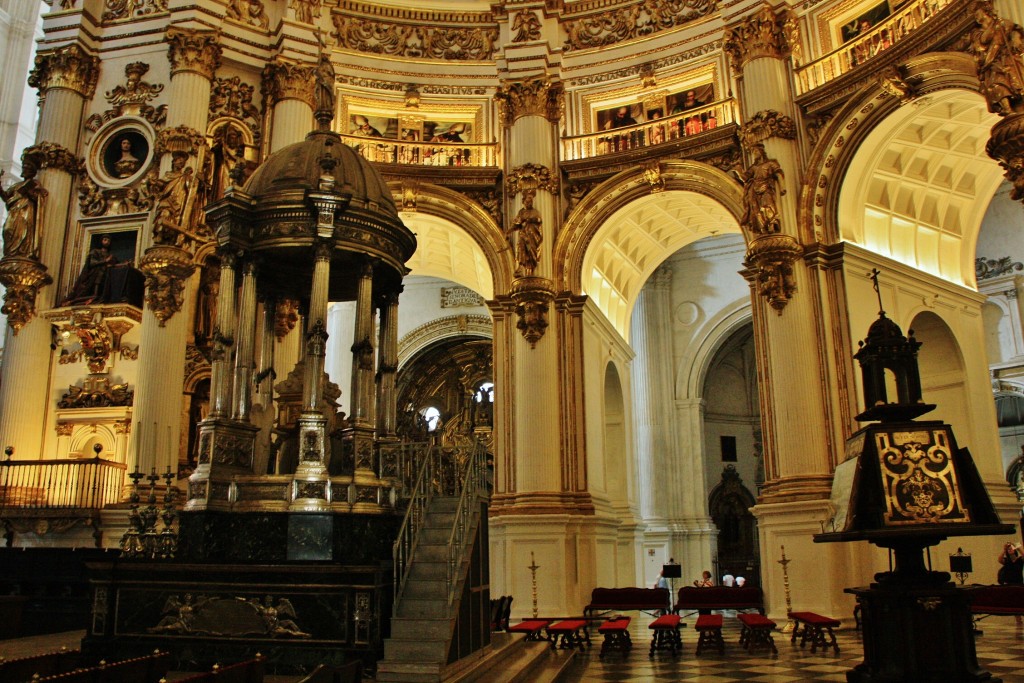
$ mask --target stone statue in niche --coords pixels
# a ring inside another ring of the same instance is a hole
[[[89,252],[82,270],[72,287],[71,291],[63,305],[78,305],[94,303],[100,301],[108,269],[117,263],[117,259],[111,252],[111,239],[109,235],[102,235],[99,242]]]
[[[41,205],[48,192],[34,179],[34,169],[25,168],[26,178],[5,191],[0,184],[0,197],[5,203],[8,214],[2,231],[3,243],[3,257],[38,258],[36,242]],[[0,169],[0,182],[4,173]]]

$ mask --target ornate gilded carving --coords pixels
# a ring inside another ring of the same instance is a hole
[[[526,189],[523,194],[523,204],[509,227],[508,240],[513,251],[517,266],[515,275],[524,276],[532,275],[540,262],[541,254],[540,248],[543,240],[542,225],[542,217],[539,211],[533,207],[533,203],[536,191],[532,189]]]
[[[39,55],[35,58],[34,67],[28,76],[28,84],[38,89],[43,97],[48,90],[60,88],[73,90],[85,98],[92,98],[99,75],[99,58],[88,54],[79,44],[71,44],[48,53]]]
[[[607,9],[582,17],[564,21],[563,26],[567,36],[563,49],[567,52],[601,47],[636,38],[642,37],[683,25],[713,12],[718,4],[713,0],[665,0],[656,3],[645,0],[640,0],[629,5]]]
[[[975,5],[975,18],[977,26],[970,34],[970,47],[975,59],[982,93],[988,102],[989,111],[1003,116],[1024,113],[1024,62],[1021,57],[1024,52],[1024,29],[1009,20],[1001,20],[990,0],[982,0]]]
[[[821,134],[831,121],[833,117],[833,113],[827,113],[809,119],[806,128],[809,143],[812,147],[816,146]]]
[[[516,43],[540,40],[541,34],[541,21],[535,12],[531,10],[522,10],[517,12],[514,18],[511,29],[513,33],[512,42]]]
[[[168,0],[105,0],[104,9],[102,16],[103,22],[116,20],[150,16],[168,11]]]
[[[275,337],[278,341],[282,341],[295,327],[299,318],[299,303],[297,299],[278,299],[275,307],[274,330]]]
[[[980,281],[1008,274],[1015,271],[1020,271],[1024,270],[1024,263],[1012,261],[1011,256],[1006,256],[998,259],[987,259],[983,257],[977,257],[975,260],[975,268],[976,280]]]
[[[74,428],[74,424],[70,422],[57,422],[55,429],[56,435],[59,437],[67,437],[72,435]]]
[[[552,194],[557,194],[559,190],[559,182],[557,176],[548,168],[542,165],[527,163],[511,170],[505,182],[506,192],[509,197],[514,197],[521,192],[541,190],[545,190]]]
[[[94,376],[85,378],[82,386],[71,385],[68,390],[58,402],[58,407],[62,409],[75,409],[105,407],[124,407],[133,405],[134,393],[127,383],[113,384],[108,376]]]
[[[792,140],[796,138],[796,127],[792,118],[773,110],[763,110],[756,113],[746,122],[742,125],[738,134],[743,148],[749,151],[751,147],[773,137],[777,137],[783,139]]]
[[[219,42],[219,34],[215,32],[180,28],[172,25],[167,31],[165,40],[169,43],[168,58],[171,65],[171,75],[184,71],[196,73],[212,81],[215,72],[219,65],[222,51]]]
[[[148,248],[140,260],[139,268],[146,276],[146,287],[145,302],[162,327],[170,317],[181,310],[185,280],[193,273],[195,266],[188,251],[172,246],[156,245]]]
[[[266,30],[269,26],[269,21],[264,8],[262,0],[230,0],[226,14],[228,18]]]
[[[405,107],[409,109],[417,109],[419,106],[421,98],[421,94],[418,86],[414,84],[410,84],[407,88],[404,95]]]
[[[965,508],[961,499],[959,483],[952,459],[950,434],[946,425],[938,428],[912,431],[875,432],[875,437],[886,506],[883,522],[887,526],[901,526],[925,523],[967,523],[971,521],[969,510]]]
[[[761,234],[751,242],[746,255],[746,266],[751,269],[756,290],[779,315],[795,292],[796,286],[792,264],[802,255],[802,250],[798,242],[791,236],[780,234]]]
[[[776,160],[767,158],[763,145],[757,143],[751,147],[752,161],[743,175],[744,187],[743,199],[744,210],[739,223],[750,234],[773,234],[782,232],[778,202],[778,197],[785,194],[785,189],[780,187],[783,176],[782,166]]]
[[[73,176],[84,173],[85,161],[61,145],[44,141],[28,147],[22,153],[23,172],[25,176],[35,175],[36,170],[51,168],[65,171]],[[30,166],[31,171],[25,169]]]
[[[37,240],[40,233],[41,221],[44,205],[49,192],[35,179],[35,166],[24,167],[25,179],[4,190],[0,184],[0,197],[5,203],[7,215],[2,231],[3,241],[3,259],[16,258],[38,260],[38,247]],[[2,183],[3,172],[0,168],[0,183]]]
[[[286,99],[296,99],[308,104],[311,108],[315,106],[315,90],[316,82],[315,73],[316,65],[298,62],[278,57],[273,61],[265,66],[262,76],[262,92],[271,105]]]
[[[80,212],[84,216],[93,217],[102,216],[108,213],[118,215],[141,212],[150,210],[153,205],[153,197],[147,193],[153,188],[148,182],[143,184],[142,190],[130,187],[102,189],[97,186],[87,174],[82,174],[78,188],[78,200]]]
[[[321,6],[322,0],[290,0],[289,4],[289,8],[293,11],[295,20],[302,23],[313,24],[321,15]]]
[[[164,89],[164,84],[151,84],[141,79],[148,71],[151,66],[142,62],[133,62],[125,67],[125,81],[123,85],[118,85],[105,93],[105,98],[112,107],[101,114],[93,114],[86,120],[86,128],[91,131],[96,131],[105,122],[123,115],[132,115],[141,117],[158,127],[163,125],[166,120],[167,104],[154,107],[148,103],[157,97]]]
[[[515,309],[518,320],[516,325],[532,349],[544,334],[548,325],[547,316],[550,304],[554,297],[554,293],[551,282],[545,278],[534,276],[522,276],[513,280],[510,294],[516,307]]]
[[[193,128],[183,125],[177,127],[164,129],[158,132],[155,146],[157,155],[168,153],[176,154],[180,153],[195,157],[201,149],[205,149],[207,145],[205,136]]]
[[[253,134],[254,140],[259,141],[261,133],[261,117],[260,110],[252,101],[255,90],[254,86],[244,82],[237,76],[225,78],[218,77],[212,82],[209,109],[209,119],[213,120],[224,116],[237,118],[245,124]]]
[[[464,25],[446,25],[430,21],[414,24],[399,24],[336,12],[331,15],[335,28],[335,36],[341,46],[355,51],[416,59],[424,58],[451,61],[486,61],[494,58],[494,45],[498,39],[498,30],[490,26],[470,28]]]
[[[897,65],[891,65],[881,70],[876,77],[876,81],[880,87],[887,95],[897,97],[902,105],[914,100],[917,96],[914,86],[907,81],[905,76],[901,67]]]
[[[662,192],[665,188],[665,184],[661,172],[661,167],[659,161],[655,160],[650,160],[644,164],[643,169],[644,178],[651,188],[651,193]]]
[[[742,73],[745,64],[754,59],[764,57],[783,59],[791,54],[791,41],[795,19],[792,10],[784,10],[778,14],[766,3],[756,14],[748,16],[738,25],[726,30],[722,48],[729,54],[734,72],[738,75]]]
[[[989,140],[986,145],[986,151],[989,156],[999,162],[1005,172],[1006,177],[1013,185],[1010,195],[1011,199],[1024,201],[1024,114],[1013,114],[1003,118],[992,128]]]
[[[481,205],[484,209],[491,217],[500,229],[503,225],[503,219],[502,210],[499,193],[493,189],[487,189],[485,190],[468,190],[463,192],[466,196]]]
[[[556,124],[559,121],[564,110],[564,91],[561,85],[546,77],[519,81],[504,81],[494,94],[499,107],[499,115],[502,125],[510,126],[519,118],[526,116],[541,116]]]

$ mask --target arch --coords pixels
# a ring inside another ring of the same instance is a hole
[[[73,432],[69,444],[69,453],[80,457],[89,458],[95,457],[92,447],[97,443],[103,445],[103,454],[115,454],[116,436],[112,425],[102,424],[79,425]],[[119,460],[123,461],[125,454],[117,453]]]
[[[749,297],[736,300],[720,310],[713,318],[709,319],[693,337],[700,342],[696,345],[688,347],[685,354],[680,360],[675,392],[677,399],[697,398],[703,395],[706,378],[714,358],[727,341],[738,331],[745,326],[752,323],[752,309]]]
[[[403,221],[417,235],[418,245],[416,252],[407,264],[414,274],[438,277],[469,287],[490,300],[496,292],[506,292],[510,288],[513,275],[513,264],[501,228],[483,206],[461,193],[434,184],[423,184],[413,187],[394,180],[388,184],[398,206],[409,206],[410,202],[403,202],[406,189],[414,195],[413,208],[404,210],[399,214]],[[457,254],[464,260],[467,256],[475,266],[472,273],[468,272],[465,262],[455,263],[454,258],[446,263],[442,257],[453,257]]]
[[[1003,178],[998,165],[983,153],[989,130],[996,117],[986,112],[972,57],[962,52],[920,54],[900,65],[917,98],[910,103],[885,92],[876,80],[860,89],[827,125],[808,162],[808,177],[818,179],[800,198],[799,215],[800,236],[803,242],[855,242],[874,252],[903,261],[912,253],[912,265],[957,283],[973,285],[974,247],[983,211]],[[977,224],[962,234],[957,234],[954,225],[976,216]],[[946,143],[947,155],[935,149]]]
[[[426,349],[443,340],[458,337],[485,339],[493,339],[493,323],[489,317],[480,315],[457,315],[435,319],[410,331],[399,340],[399,370]]]
[[[972,425],[962,417],[971,414],[967,394],[965,362],[960,344],[951,328],[941,316],[932,311],[924,310],[916,313],[907,329],[912,332],[921,345],[918,355],[918,363],[923,399],[938,406],[937,413],[929,413],[929,419],[942,419],[952,424],[957,431],[959,440],[965,443],[972,443]]]
[[[604,471],[603,489],[618,502],[627,502],[631,487],[631,479],[627,462],[628,453],[626,434],[626,414],[622,383],[616,365],[610,361],[606,365],[604,383],[603,439]],[[618,483],[618,490],[614,490],[610,483]],[[594,474],[591,470],[591,482]]]
[[[660,162],[656,182],[651,182],[649,169],[636,168],[617,174],[592,190],[569,216],[553,248],[555,288],[589,295],[623,338],[628,339],[628,318],[640,289],[657,266],[682,247],[701,238],[722,233],[740,233],[739,218],[742,212],[742,189],[736,179],[709,165],[689,160]]]

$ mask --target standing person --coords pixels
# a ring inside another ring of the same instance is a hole
[[[1000,585],[1019,585],[1024,584],[1024,555],[1021,546],[1008,541],[1004,546],[998,560],[1001,566],[997,575],[997,580]],[[1022,623],[1022,615],[1016,615],[1017,625]]]

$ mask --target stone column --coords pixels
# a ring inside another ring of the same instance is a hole
[[[182,415],[178,401],[168,400],[167,388],[180,385],[184,370],[190,315],[180,315],[183,305],[192,306],[196,287],[192,254],[195,244],[191,238],[179,239],[179,230],[192,235],[191,212],[186,209],[196,198],[194,185],[173,212],[156,211],[158,224],[139,237],[148,247],[140,260],[139,268],[146,276],[146,306],[144,310],[139,356],[138,385],[135,397],[134,423],[142,425],[141,433],[136,429],[136,463],[144,473],[155,466],[161,472],[166,465],[176,469],[178,457],[177,446],[172,450],[160,447],[162,434],[180,434]],[[221,50],[217,33],[172,27],[166,33],[171,76],[169,92],[168,126],[160,131],[156,145],[164,180],[174,183],[182,174],[198,174],[208,151],[204,136],[207,121],[210,83],[219,64]]]
[[[351,398],[352,402],[352,414],[349,419],[354,426],[373,427],[370,404],[373,399],[374,347],[373,338],[374,322],[372,292],[373,264],[365,263],[359,278],[357,296],[354,332]]]
[[[220,256],[221,263],[216,327],[213,336],[213,348],[211,364],[210,417],[224,418],[231,416],[232,378],[231,374],[232,360],[231,350],[235,342],[235,307],[237,254],[230,248],[221,251]]]
[[[232,418],[242,422],[248,422],[252,403],[252,392],[251,383],[253,375],[254,354],[256,331],[256,292],[257,270],[255,262],[250,258],[244,265],[240,300],[238,308],[238,325],[236,331],[236,348],[232,410]]]
[[[70,151],[78,148],[85,101],[93,95],[98,77],[99,60],[75,43],[37,57],[28,84],[39,89],[41,111],[36,143],[23,154],[23,181],[7,191],[5,199],[9,208],[26,201],[35,208],[21,248],[5,243],[3,257],[0,261],[0,283],[6,287],[3,310],[8,320],[4,350],[3,376],[0,382],[0,449],[11,445],[16,458],[36,459],[44,457],[44,435],[52,407],[48,383],[39,379],[49,377],[50,357],[50,323],[36,316],[36,311],[50,309],[56,302],[57,286],[52,277],[60,269],[72,196],[73,176],[81,171],[83,162]]]
[[[273,108],[270,147],[271,154],[286,146],[302,141],[308,133],[314,129],[313,115],[315,84],[315,65],[298,62],[278,56],[263,71],[263,90]]]
[[[398,292],[393,292],[382,295],[380,334],[380,355],[378,367],[379,376],[377,420],[377,435],[382,438],[394,438],[396,431],[396,378],[398,363]]]

